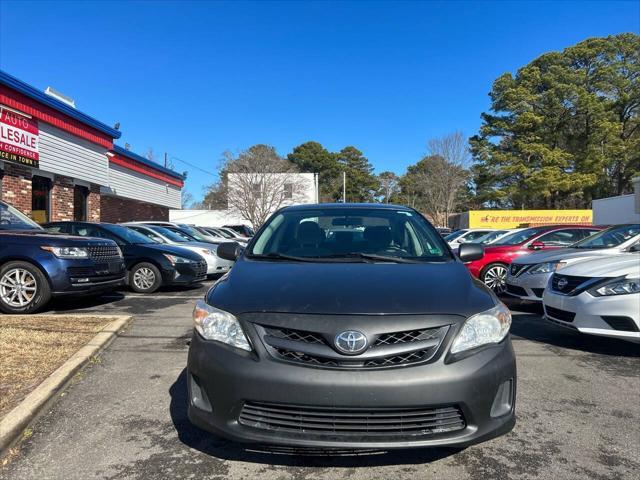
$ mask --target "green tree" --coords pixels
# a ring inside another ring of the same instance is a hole
[[[600,38],[588,39],[561,52],[547,53],[520,69],[514,77],[508,72],[496,80],[490,93],[492,113],[483,113],[481,131],[469,141],[477,165],[472,169],[476,192],[487,205],[532,208],[588,207],[593,198],[622,194],[631,190],[631,178],[640,171],[640,134],[638,114],[640,107],[640,36],[630,33]]]
[[[319,196],[321,201],[334,201],[338,199],[341,194],[339,189],[341,170],[336,155],[330,152],[319,143],[314,141],[309,141],[295,147],[292,152],[287,155],[287,159],[298,167],[300,172],[309,173],[315,173],[319,174],[318,180],[319,186]]]
[[[373,201],[376,193],[379,188],[379,184],[377,179],[373,173],[373,167],[361,151],[352,146],[347,146],[340,151],[337,155],[337,160],[340,166],[340,169],[346,173],[346,202],[369,202]]]

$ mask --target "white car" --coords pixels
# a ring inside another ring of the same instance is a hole
[[[227,273],[234,263],[217,256],[217,245],[209,243],[192,241],[187,236],[182,236],[162,226],[134,224],[132,223],[124,223],[123,225],[159,243],[174,245],[191,250],[204,258],[207,264],[207,275]]]
[[[542,251],[515,258],[509,268],[506,280],[506,293],[521,300],[537,302],[541,302],[544,290],[552,274],[573,264],[591,258],[598,258],[627,252],[640,242],[640,224],[626,224],[614,226],[591,235],[566,248],[554,250]],[[584,230],[585,234],[590,230]]]
[[[543,302],[546,319],[554,323],[587,334],[618,338],[634,342],[640,343],[640,245],[631,253],[586,260],[562,269],[561,273],[554,273],[543,295]]]
[[[464,229],[458,230],[448,235],[444,238],[452,249],[458,248],[460,244],[465,243],[471,243],[488,233],[495,231],[495,229],[479,229]]]

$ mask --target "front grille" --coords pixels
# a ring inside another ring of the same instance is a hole
[[[615,330],[621,331],[636,332],[640,331],[637,325],[632,318],[624,316],[602,316],[602,318],[609,326]]]
[[[84,277],[100,277],[101,280],[104,276],[114,277],[122,276],[124,272],[124,264],[121,260],[116,262],[95,264],[95,266],[87,267],[71,267],[67,268],[67,273],[71,278]]]
[[[554,274],[552,278],[552,289],[557,292],[565,294],[576,294],[575,290],[584,283],[592,279],[588,277]]]
[[[112,246],[108,245],[104,246],[100,245],[98,246],[88,246],[87,248],[90,258],[96,262],[109,263],[107,262],[122,261],[118,247],[114,245]]]
[[[513,276],[517,276],[525,270],[529,265],[512,263],[510,266],[510,274]]]
[[[441,333],[440,328],[433,328],[429,329],[426,329],[398,332],[387,333],[380,335],[373,345],[375,347],[385,345],[390,345],[411,342],[433,339],[438,337]]]
[[[324,339],[318,334],[311,332],[282,328],[273,328],[265,327],[265,332],[269,335],[279,338],[313,344],[325,344]]]
[[[507,283],[506,285],[506,289],[507,293],[518,296],[527,296],[527,293],[525,289],[521,287],[513,285]]]
[[[548,306],[545,306],[545,308],[547,315],[556,319],[561,320],[567,322],[573,322],[576,314],[572,312]]]
[[[374,354],[364,358],[360,355],[343,355],[336,350],[332,342],[333,335],[281,327],[261,325],[259,328],[268,351],[276,358],[281,360],[314,366],[341,368],[381,368],[407,365],[425,362],[433,358],[446,334],[449,326],[383,333],[370,339],[370,346],[365,352]],[[385,348],[394,350],[385,355]],[[415,342],[427,342],[421,344]]]
[[[193,266],[194,270],[194,274],[196,278],[202,278],[206,277],[207,273],[207,265],[205,261],[200,261],[202,262],[194,263]]]
[[[258,429],[287,434],[298,434],[307,437],[343,437],[345,441],[352,437],[394,437],[420,437],[463,430],[466,426],[463,414],[457,406],[387,409],[316,407],[249,402],[245,402],[238,419],[240,424]]]

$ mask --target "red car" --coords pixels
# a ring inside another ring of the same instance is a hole
[[[502,238],[496,242],[485,246],[485,254],[481,259],[470,262],[466,264],[471,273],[482,281],[496,293],[503,293],[505,289],[505,282],[508,266],[513,260],[519,256],[542,250],[564,248],[602,229],[600,227],[572,225],[556,225],[529,228],[515,232]]]

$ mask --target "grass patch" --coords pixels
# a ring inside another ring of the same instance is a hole
[[[108,324],[112,319],[96,316],[38,315],[0,315],[0,420],[45,379]]]

